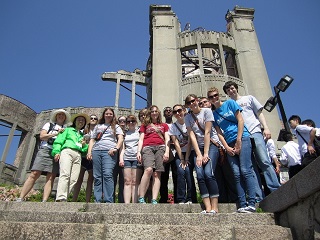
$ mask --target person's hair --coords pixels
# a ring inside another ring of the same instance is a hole
[[[203,99],[210,100],[206,97],[202,97],[198,99],[200,100],[198,101],[205,100]]]
[[[169,109],[170,110],[171,110],[173,109],[169,106],[168,106],[163,109],[163,113],[164,115],[165,111]]]
[[[285,142],[292,141],[293,140],[293,136],[291,132],[285,131],[287,132],[283,132],[282,135],[282,137]]]
[[[77,118],[82,117],[83,117],[85,122],[84,126],[79,130],[81,130],[85,128],[87,122],[85,117],[83,116],[77,116],[73,121],[72,125],[71,126],[71,127],[76,128],[76,122]]]
[[[113,116],[112,120],[110,124],[111,127],[113,131],[115,137],[116,133],[116,128],[115,130],[117,119],[116,121],[116,117],[113,109],[109,107],[107,107],[103,112],[101,118],[99,120],[99,124],[103,124],[107,123],[105,121],[105,117],[104,117],[107,110],[108,112],[108,110],[112,112]]]
[[[220,93],[219,92],[219,91],[216,87],[212,87],[208,89],[207,93],[207,97],[208,99],[209,93],[214,92]]]
[[[186,96],[188,97],[185,98],[185,105],[187,105],[187,102],[190,101],[191,98],[197,99],[198,97],[194,94],[190,94]]]
[[[234,86],[236,89],[238,93],[238,84],[236,82],[232,81],[228,81],[224,84],[223,89],[224,93],[227,93],[227,89],[228,89],[232,86]]]
[[[307,125],[312,127],[315,128],[316,126],[314,121],[310,119],[307,119],[301,122],[302,125]]]
[[[139,122],[140,120],[141,115],[146,115],[147,109],[148,108],[143,108],[145,109],[141,109],[138,114]]]
[[[147,110],[146,117],[144,119],[143,124],[146,126],[152,123],[151,114],[152,109],[155,108],[156,108],[156,109],[159,114],[157,119],[157,123],[162,123],[162,119],[161,121],[162,118],[160,109],[157,107],[159,106],[154,105],[150,106]]]
[[[290,122],[292,120],[297,120],[299,125],[300,123],[301,125],[301,118],[297,115],[293,115],[289,118],[288,122]]]
[[[88,134],[90,132],[90,128],[91,124],[90,122],[88,123],[87,124],[84,130],[84,134]],[[98,121],[98,116],[95,114],[91,114],[90,116],[90,120],[92,116],[93,118],[93,116],[97,118]]]
[[[137,122],[137,119],[135,115],[130,114],[131,115],[129,115],[126,117],[126,121],[132,121],[133,120]]]
[[[117,120],[119,123],[120,119],[120,118],[124,118],[126,121],[126,117],[124,116],[119,116]]]
[[[176,104],[171,108],[173,109],[178,106],[181,106],[184,111],[185,107],[185,106],[181,104]]]

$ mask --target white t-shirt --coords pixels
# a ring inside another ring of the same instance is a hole
[[[288,166],[288,167],[297,165],[301,165],[301,158],[299,149],[299,145],[293,141],[288,141],[281,149],[282,154],[281,152],[280,160],[282,164]]]
[[[190,113],[185,116],[185,123],[187,128],[190,126],[196,136],[197,141],[199,148],[203,148],[204,146],[204,132],[200,129]],[[198,122],[201,127],[201,128],[205,129],[205,123],[210,121],[214,123],[214,117],[211,109],[207,108],[201,108],[200,112],[198,114],[194,114],[195,116],[198,120]],[[219,141],[219,139],[215,131],[211,131],[210,136],[213,140],[218,141]]]
[[[127,130],[124,140],[124,145],[125,147],[123,159],[126,161],[137,161],[137,156],[139,137],[139,130],[137,129],[134,131]]]
[[[117,143],[117,137],[116,135],[123,135],[123,132],[121,128],[117,123],[115,126],[115,135],[112,128],[109,124],[97,124],[93,130],[91,134],[91,138],[95,139],[97,135],[98,132],[104,132],[100,140],[95,142],[94,146],[93,146],[92,150],[109,150],[116,147]]]
[[[307,148],[307,144],[310,140],[310,133],[313,128],[306,125],[298,125],[294,131],[296,136],[298,140],[298,143],[301,156],[302,156],[308,151]],[[301,136],[296,132],[298,131],[301,135]],[[307,143],[302,139],[304,138],[307,142]]]
[[[273,140],[274,139],[268,139],[266,143],[267,152],[269,157],[270,161],[273,162],[273,158],[278,156],[276,156],[275,144]]]
[[[187,150],[188,138],[187,129],[185,124],[181,125],[177,120],[175,123],[170,125],[168,133],[171,136],[176,136],[176,137],[179,142],[181,149],[182,152],[186,152]],[[182,132],[182,133],[178,130],[180,129]],[[176,123],[177,125],[177,126],[175,125]],[[178,129],[177,127],[178,125]]]
[[[250,95],[246,95],[248,96],[241,96],[240,99],[236,100],[236,101],[241,108],[242,108],[242,113],[241,111],[245,124],[245,125],[248,129],[248,131],[252,134],[257,132],[261,132],[261,124],[258,117],[258,113],[263,107],[258,101],[256,98]]]
[[[59,129],[68,127],[66,125],[62,125],[62,126],[55,123],[52,123],[51,124],[53,124],[53,129],[48,132],[49,128],[50,129],[50,122],[48,122],[43,126],[42,130],[44,130],[49,134],[54,134],[58,133]],[[41,148],[46,147],[52,149],[52,145],[50,145],[46,142],[48,141],[41,141],[40,146]],[[58,138],[56,137],[58,136],[55,136],[51,138],[55,139]]]

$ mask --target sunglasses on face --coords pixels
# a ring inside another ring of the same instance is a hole
[[[196,100],[197,99],[193,99],[191,100],[186,102],[186,105],[190,105],[190,104],[195,102]]]
[[[98,120],[98,118],[94,117],[90,117],[90,120]]]
[[[120,118],[119,122],[125,122],[127,120],[121,119]]]
[[[174,110],[173,109],[173,114],[178,114],[176,113],[180,114],[183,110],[181,107],[180,109]]]
[[[207,100],[203,100],[205,101],[199,102],[199,105],[202,105],[208,102]]]
[[[134,120],[127,120],[126,122],[127,124],[132,123],[136,123],[136,121]]]
[[[172,109],[166,109],[165,112],[172,112]]]
[[[212,99],[219,96],[218,92],[217,94],[215,94],[207,97],[210,99]]]

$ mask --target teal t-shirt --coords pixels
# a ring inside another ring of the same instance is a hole
[[[235,116],[236,112],[238,111],[242,112],[242,109],[235,101],[230,99],[224,102],[221,107],[213,111],[213,113],[215,120],[214,125],[218,125],[223,131],[224,133],[224,137],[227,143],[230,143],[236,140],[238,132],[238,122]],[[242,137],[246,137],[251,135],[249,133],[247,130],[245,126],[244,128]]]

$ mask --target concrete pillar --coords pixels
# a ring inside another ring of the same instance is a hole
[[[14,122],[14,123],[11,128],[10,131],[9,136],[8,136],[4,150],[2,154],[1,161],[3,163],[5,163],[11,144],[14,134],[15,131],[17,126],[17,122]]]
[[[236,61],[240,79],[244,81],[248,93],[256,97],[263,106],[267,99],[273,95],[266,69],[260,48],[253,22],[254,14],[254,9],[250,8],[243,8],[236,6],[233,11],[229,11],[226,15],[227,27],[228,33],[232,35],[236,44]],[[272,133],[272,138],[277,138],[280,130],[280,120],[277,111],[275,110],[270,113],[264,111],[264,114],[267,120],[267,123]]]
[[[117,73],[116,91],[115,104],[115,115],[118,116],[119,102],[120,88],[121,78],[121,74],[119,73]]]
[[[135,99],[136,87],[136,83],[135,79],[133,79],[132,84],[131,99],[131,114],[134,114],[135,112]]]
[[[182,76],[181,69],[181,54],[178,45],[178,38],[177,36],[180,31],[180,25],[176,16],[171,10],[171,7],[167,5],[155,6],[157,5],[150,5],[150,48],[152,59],[152,103],[158,106],[161,111],[164,107],[173,105],[180,102],[179,82]]]

